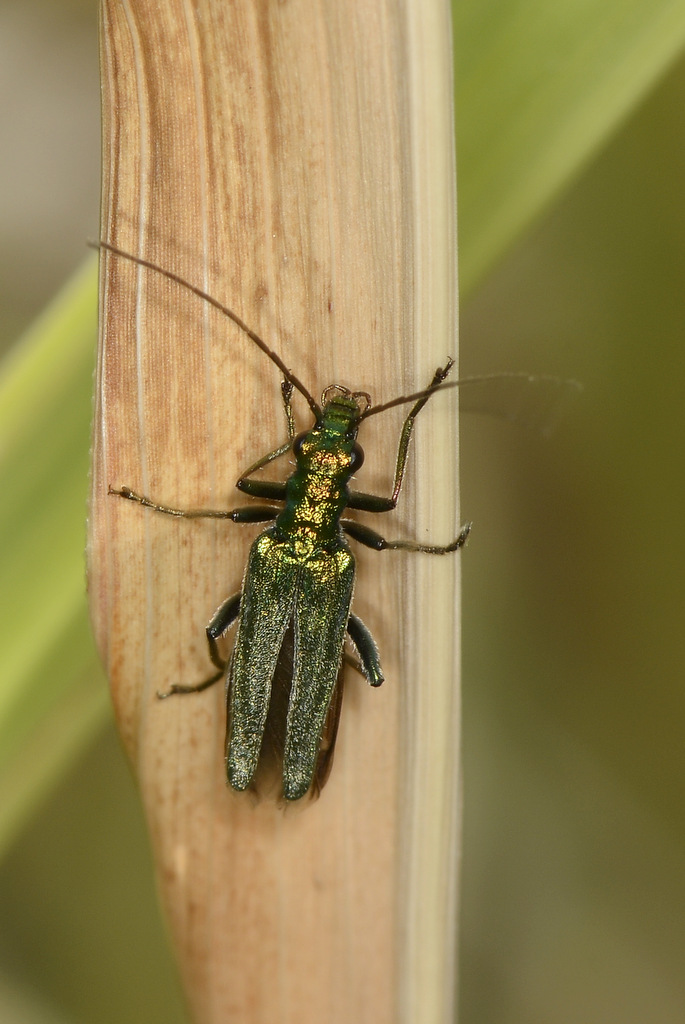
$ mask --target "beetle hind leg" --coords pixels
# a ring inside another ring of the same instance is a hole
[[[377,687],[383,683],[384,679],[379,657],[378,649],[371,633],[358,616],[350,614],[347,626],[347,632],[354,645],[360,660],[359,669],[371,686]]]
[[[156,695],[158,699],[162,700],[175,695],[197,693],[201,692],[218,682],[224,675],[224,668],[214,675],[198,684],[192,684],[188,685],[182,684],[173,684],[168,691],[162,692],[158,691]]]
[[[171,696],[195,693],[201,692],[218,682],[225,674],[228,661],[221,656],[218,645],[219,638],[225,634],[239,614],[242,594],[238,592],[230,597],[219,606],[206,628],[207,639],[211,661],[219,671],[207,679],[197,684],[173,684],[167,692],[157,692],[158,699],[165,699]]]

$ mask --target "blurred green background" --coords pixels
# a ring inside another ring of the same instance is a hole
[[[685,10],[681,1],[464,0],[455,10],[462,281],[462,372],[522,370],[579,378],[586,386],[550,439],[483,417],[462,418],[462,509],[475,528],[464,557],[464,708],[465,836],[460,999],[463,1024],[681,1024],[685,1017],[685,812],[683,621],[683,468],[674,452],[683,437],[685,282],[685,141],[680,127],[685,101]],[[110,721],[104,685],[86,629],[82,558],[95,308],[93,266],[34,328],[29,327],[57,288],[84,260],[84,239],[98,234],[99,99],[96,4],[90,0],[0,1],[1,138],[0,241],[0,338],[9,351],[0,370],[0,534],[4,583],[0,600],[0,1019],[5,1024],[181,1024],[185,1019],[155,900],[149,856],[136,792]]]

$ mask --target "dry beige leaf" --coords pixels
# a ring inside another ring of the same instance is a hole
[[[286,437],[277,371],[236,327],[183,288],[111,254],[102,258],[101,312],[89,553],[92,615],[124,742],[137,774],[150,828],[160,888],[193,1019],[201,1024],[380,1024],[397,1021],[436,1024],[453,1020],[458,748],[458,559],[359,551],[355,608],[379,641],[387,683],[378,691],[349,674],[333,773],[319,800],[287,810],[228,790],[223,767],[224,699],[221,686],[190,697],[158,701],[155,694],[175,682],[197,682],[209,673],[203,626],[219,602],[238,588],[255,527],[171,519],[107,496],[108,486],[126,485],[171,505],[228,508],[245,503],[232,487],[241,470]],[[316,396],[332,381],[367,390],[379,402],[424,385],[456,347],[456,249],[449,7],[445,0],[320,0],[103,0],[104,152],[102,238],[181,275],[229,305],[279,353]],[[455,392],[434,400],[419,421],[400,508],[379,527],[386,535],[449,540],[458,526]],[[388,494],[403,411],[395,409],[366,423],[360,438],[367,457],[358,486]],[[311,421],[305,403],[295,400],[300,429]]]

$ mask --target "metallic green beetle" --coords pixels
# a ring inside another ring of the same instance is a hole
[[[372,407],[368,394],[333,385],[324,390],[320,406],[276,354],[229,309],[173,273],[103,242],[99,246],[168,277],[206,300],[230,317],[278,366],[284,377],[282,388],[289,441],[256,462],[237,480],[237,489],[253,497],[284,503],[284,508],[256,504],[229,510],[182,510],[162,505],[125,487],[109,492],[165,514],[186,518],[228,519],[240,523],[274,521],[252,543],[241,591],[221,604],[206,628],[210,656],[218,672],[197,685],[175,685],[159,697],[200,692],[226,676],[227,714],[226,753],[227,781],[236,790],[245,790],[277,760],[283,797],[289,802],[320,790],[330,769],[342,695],[341,669],[346,632],[360,657],[358,667],[372,686],[380,686],[384,679],[375,642],[366,626],[350,611],[355,577],[355,562],[344,535],[376,550],[402,549],[439,555],[455,551],[465,544],[471,525],[465,525],[455,539],[445,546],[423,545],[405,541],[388,541],[368,527],[342,517],[346,508],[378,513],[395,509],[401,488],[415,416],[443,383],[453,364],[437,370],[427,390]],[[361,421],[394,405],[414,401],[400,436],[392,496],[384,497],[349,490],[348,483],[365,458],[356,440]],[[286,482],[249,479],[254,473],[292,448],[297,467]],[[316,420],[310,430],[295,437],[291,398],[295,387],[305,396]],[[217,643],[237,618],[239,624],[228,668]]]

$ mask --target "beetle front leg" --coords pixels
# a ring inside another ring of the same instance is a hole
[[[448,376],[454,364],[453,359],[449,358],[445,367],[439,367],[435,372],[426,394],[415,403],[405,420],[401,431],[397,454],[395,476],[392,494],[390,498],[386,498],[361,492],[351,492],[348,504],[349,508],[377,513],[391,510],[396,507],[401,489],[408,456],[409,446],[416,417],[431,397]]]
[[[258,471],[290,450],[295,436],[295,422],[292,407],[293,384],[285,378],[281,384],[281,390],[288,431],[288,441],[259,459],[254,463],[241,475],[236,483],[236,487],[242,492],[254,497],[264,498],[268,500],[285,501],[286,495],[286,487],[285,482],[257,480],[248,479]]]
[[[266,498],[272,500],[285,500],[285,484],[281,482],[248,479],[255,473],[290,450],[295,436],[295,423],[292,408],[292,400],[293,386],[291,382],[285,379],[281,382],[281,390],[288,431],[288,441],[259,459],[243,472],[236,483],[236,487],[243,492],[255,497]]]
[[[285,379],[281,382],[281,389],[288,430],[289,441],[292,443],[295,437],[295,424],[294,415],[292,409],[292,403],[293,385],[289,380]]]
[[[292,442],[289,441],[261,458],[251,465],[239,478],[236,483],[236,487],[242,492],[255,497],[265,498],[269,500],[285,500],[286,487],[285,482],[257,480],[249,479],[254,473],[290,450]]]
[[[446,545],[424,545],[409,541],[389,541],[379,534],[367,527],[351,520],[342,520],[341,525],[343,529],[351,538],[376,551],[401,549],[417,552],[440,555],[456,551],[465,544],[471,529],[471,523],[467,523],[453,541]]]

